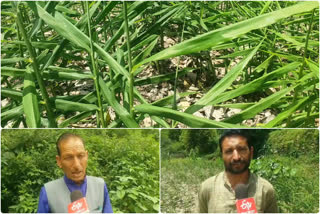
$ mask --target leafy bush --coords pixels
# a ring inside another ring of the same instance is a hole
[[[114,212],[158,212],[159,208],[159,145],[158,130],[84,130],[71,130],[71,132],[81,135],[86,143],[86,148],[89,152],[89,156],[87,174],[104,178],[108,188]],[[17,212],[15,213],[36,212],[40,189],[46,182],[59,178],[63,175],[62,171],[56,166],[55,158],[56,152],[55,142],[57,137],[67,130],[3,130],[1,138],[1,212]]]
[[[279,154],[296,157],[300,155],[317,155],[319,151],[319,131],[316,129],[298,129],[292,130],[278,130],[271,133],[267,143],[269,148],[269,152],[272,154]]]
[[[219,138],[219,134],[218,136],[217,130],[213,129],[184,129],[186,130],[182,130],[180,137],[180,141],[184,144],[187,151],[189,152],[192,150],[194,151],[198,151],[198,153],[203,155],[204,154],[213,153],[217,148],[217,142]]]
[[[284,158],[277,156],[265,156],[252,161],[250,168],[252,172],[268,180],[275,188],[279,208],[280,212],[299,213],[314,213],[319,211],[319,191],[318,193],[319,185],[319,177],[318,173],[312,173],[315,171],[319,172],[319,165],[315,162],[308,162],[309,168],[305,170],[305,164],[303,160],[309,157],[303,157],[300,159],[294,160],[291,158]],[[316,171],[313,167],[317,168]]]
[[[306,212],[318,212],[319,196],[319,173],[319,130],[315,129],[284,129],[270,132],[261,154],[258,158],[252,161],[250,168],[253,172],[268,180],[273,184],[277,194],[278,204],[281,212],[289,212],[293,213]]]

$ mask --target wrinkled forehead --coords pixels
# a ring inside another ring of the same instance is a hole
[[[233,148],[247,146],[245,147],[249,147],[247,140],[245,137],[237,135],[233,135],[231,136],[227,136],[223,139],[222,144],[222,149]]]
[[[71,136],[67,138],[60,141],[58,147],[59,145],[60,153],[61,153],[67,150],[67,151],[76,149],[77,150],[81,151],[81,150],[85,151],[85,147],[84,143],[82,139],[76,136]]]

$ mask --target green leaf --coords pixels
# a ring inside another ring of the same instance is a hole
[[[299,49],[305,46],[305,44],[300,42],[299,42],[292,37],[286,34],[282,33],[283,34],[273,31],[271,31],[275,34],[288,42],[294,44],[292,45],[296,46],[297,49]],[[312,48],[308,47],[308,50],[316,54],[318,53],[316,52],[312,49]]]
[[[302,2],[298,4],[280,10],[265,14],[243,21],[215,30],[209,32],[195,37],[191,39],[182,42],[178,44],[164,50],[150,57],[138,64],[139,65],[134,66],[133,71],[137,69],[141,65],[153,61],[166,59],[171,58],[177,56],[184,55],[201,51],[215,46],[219,44],[230,40],[238,37],[255,29],[259,29],[275,23],[284,18],[290,17],[295,14],[306,12],[319,7],[318,2],[314,1],[307,2]]]
[[[10,120],[15,118],[19,118],[23,113],[23,105],[19,105],[21,106],[15,107],[7,111],[3,112],[1,112],[1,122],[4,123]]]
[[[159,212],[160,208],[159,204],[155,204],[154,203],[153,208],[156,212]]]
[[[24,81],[23,96],[22,100],[24,112],[26,119],[27,126],[30,128],[39,128],[41,123],[40,122],[40,113],[38,103],[37,94],[35,86],[35,81],[33,76],[33,72],[30,67],[27,67],[26,72],[24,77]]]
[[[12,57],[14,58],[1,59],[1,66],[4,65],[10,64],[14,64],[21,61],[27,61],[27,58],[17,57]]]
[[[154,48],[158,41],[158,37],[156,37],[151,43],[148,47],[147,47],[141,52],[140,53],[138,56],[133,59],[132,64],[134,65],[146,58],[151,52]],[[136,75],[136,74],[137,73],[133,74]]]
[[[311,60],[307,60],[307,64],[310,69],[310,70],[315,74],[313,75],[319,79],[319,64],[314,62]]]
[[[69,40],[78,46],[84,49],[88,52],[92,54],[91,52],[90,45],[90,41],[88,37],[80,30],[66,19],[65,19],[63,15],[57,12],[55,13],[55,17],[53,17],[49,14],[42,8],[38,5],[37,6],[39,13],[39,15],[49,26],[57,31],[60,35]],[[111,68],[115,71],[122,74],[123,75],[124,75],[128,80],[130,75],[129,74],[127,70],[126,70],[115,60],[97,44],[93,42],[93,45],[96,52],[100,57],[104,59]]]
[[[21,69],[9,67],[4,66],[2,67],[1,68],[1,76],[19,77],[24,77],[25,73],[26,73],[26,69]]]
[[[160,106],[158,107],[169,105],[173,105],[174,99],[174,95],[170,95],[170,96],[165,97],[156,101],[151,104],[154,106]],[[177,93],[176,95],[176,99],[179,100],[181,98],[191,95],[198,93],[196,92],[185,92],[183,93]]]
[[[283,111],[279,114],[272,120],[265,125],[264,124],[264,128],[271,128],[275,126],[281,122],[282,121],[289,118],[296,110],[302,106],[303,106],[311,100],[315,99],[311,97],[305,97],[297,102],[294,106],[291,106],[287,109]]]
[[[123,199],[125,195],[125,191],[123,190],[118,190],[116,194],[117,194],[118,199]]]
[[[71,112],[80,111],[78,112],[87,111],[92,111],[99,110],[99,108],[95,105],[91,104],[87,104],[76,102],[69,101],[60,99],[55,99],[55,105],[57,110],[60,110],[64,112]]]
[[[232,103],[230,104],[226,104],[214,105],[217,107],[221,107],[232,108],[241,109],[245,109],[250,107],[256,103]]]
[[[110,89],[111,87],[111,82],[109,82],[106,84],[100,76],[99,79],[99,86],[101,87],[101,91],[104,98],[113,108],[117,114],[121,119],[125,125],[129,128],[138,128],[139,126],[136,121],[132,118],[128,111],[122,106],[120,105],[115,96],[114,92]]]
[[[226,55],[217,57],[217,59],[233,58],[237,57],[238,56],[245,56],[249,54],[253,49],[254,48],[249,48],[251,49],[240,50],[242,51],[237,51],[233,53]]]
[[[176,77],[174,76],[177,75],[173,72],[171,73],[169,73],[155,76],[144,78],[139,79],[135,79],[135,81],[134,85],[137,86],[145,85],[150,84],[156,84],[167,81],[171,80]],[[178,72],[178,77],[182,76],[194,70],[193,68],[184,68],[184,69]]]
[[[271,62],[274,56],[272,54],[271,56],[267,58],[267,59],[254,69],[255,71],[259,73],[260,72],[267,69]]]
[[[79,47],[83,48],[89,52],[90,52],[90,48],[87,41],[89,40],[89,38],[77,28],[75,26],[65,19],[63,15],[58,12],[55,12],[55,17],[53,17],[42,8],[42,7],[37,4],[37,8],[39,17],[45,21],[48,25],[54,29],[60,34],[67,39],[75,44]]]
[[[70,9],[63,6],[57,5],[55,8],[56,10],[67,14],[76,15],[80,15],[77,11],[73,10]]]
[[[82,112],[76,115],[65,120],[57,126],[59,126],[59,128],[64,128],[70,125],[70,124],[74,124],[94,114],[96,112],[94,111],[90,111],[88,112]]]
[[[224,93],[214,98],[210,103],[210,105],[212,105],[226,101],[238,96],[256,92],[263,88],[264,84],[265,83],[269,80],[275,78],[292,71],[301,65],[300,64],[299,62],[294,62],[287,65],[267,74],[266,74],[259,78],[252,81],[247,84],[243,85],[238,88]]]
[[[185,113],[166,108],[162,107],[159,107],[146,104],[142,104],[134,107],[134,108],[137,112],[152,115],[173,119],[173,120],[178,121],[190,127],[195,128],[243,128],[243,126],[225,123],[198,117]]]
[[[230,86],[243,70],[247,65],[259,48],[262,43],[262,41],[254,50],[243,59],[235,66],[224,76],[222,80],[221,80],[216,84],[199,100],[193,105],[188,108],[185,112],[188,113],[192,114],[211,102],[212,102],[212,100],[218,96]]]
[[[18,101],[21,101],[22,100],[22,96],[23,96],[21,91],[13,90],[15,89],[5,88],[1,88],[1,96],[4,97],[8,97]]]
[[[49,66],[49,70],[44,71],[43,73],[43,77],[47,79],[62,80],[72,80],[89,79],[93,79],[93,75],[89,72],[84,72],[73,69],[63,68],[53,66]]]
[[[261,100],[256,104],[248,108],[240,113],[233,116],[224,120],[224,122],[233,123],[239,123],[243,121],[244,120],[254,117],[254,116],[270,106],[277,101],[282,97],[295,88],[298,85],[283,89],[271,95],[266,98],[264,98]]]

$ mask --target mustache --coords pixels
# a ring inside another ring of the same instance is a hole
[[[241,164],[239,163],[245,164],[247,162],[243,160],[238,160],[240,161],[231,161],[231,164]]]

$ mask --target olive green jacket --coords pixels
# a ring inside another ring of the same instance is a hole
[[[200,213],[237,213],[235,193],[230,184],[224,172],[219,173],[219,174],[208,179],[202,183],[200,189],[198,197],[197,212]],[[278,212],[278,208],[276,199],[275,195],[275,191],[272,185],[266,180],[256,175],[251,173],[249,178],[248,187],[248,198],[254,197],[255,202],[258,213],[274,213]]]

